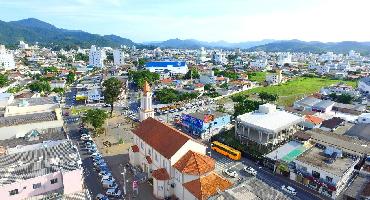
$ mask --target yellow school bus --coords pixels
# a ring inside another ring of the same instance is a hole
[[[213,141],[211,145],[211,149],[217,152],[234,160],[240,160],[241,158],[241,152],[232,148],[217,141]]]

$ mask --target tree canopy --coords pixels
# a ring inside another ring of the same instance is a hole
[[[69,71],[69,72],[66,78],[66,82],[69,84],[72,84],[74,82],[75,78],[75,73],[73,71]]]
[[[274,94],[272,94],[265,92],[261,92],[259,93],[259,97],[262,101],[263,102],[274,102],[278,99],[278,95]]]
[[[75,56],[75,60],[78,61],[83,61],[88,62],[89,58],[90,57],[86,54],[81,53],[77,53]]]
[[[197,79],[201,76],[200,75],[197,69],[196,68],[192,68],[186,73],[184,78],[187,79],[192,79],[190,78]]]
[[[353,96],[352,98],[352,96],[348,94],[344,94],[338,95],[335,93],[331,93],[329,96],[332,100],[340,103],[347,104],[353,103],[352,102],[354,98]]]
[[[133,80],[136,86],[142,88],[144,84],[145,80],[149,83],[151,84],[160,79],[160,78],[159,74],[150,72],[149,70],[139,70],[137,71],[129,71],[129,75]]]
[[[9,82],[8,77],[6,74],[0,74],[0,87],[2,87],[7,86]]]
[[[197,97],[198,95],[198,93],[190,93],[184,92],[182,93],[176,90],[169,88],[163,88],[155,93],[156,99],[161,103],[166,104],[180,101],[193,99]]]
[[[87,110],[84,117],[83,116],[83,120],[87,123],[91,124],[94,128],[96,131],[99,127],[100,129],[103,125],[108,116],[107,112],[101,109],[90,109],[88,110]]]
[[[104,81],[103,83],[104,91],[103,89],[104,98],[104,102],[111,105],[111,110],[110,114],[112,117],[113,109],[113,103],[117,101],[119,96],[121,92],[122,86],[122,82],[116,78],[114,77],[113,77]]]
[[[259,105],[262,105],[262,102],[250,100],[249,99],[245,99],[241,101],[234,105],[234,116],[236,117],[243,114],[254,111],[258,109]]]
[[[32,83],[28,86],[31,91],[42,92],[49,92],[51,89],[50,84],[46,81],[36,81]]]

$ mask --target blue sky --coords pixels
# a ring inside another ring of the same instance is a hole
[[[0,20],[9,21],[32,17],[48,22],[60,28],[84,30],[92,33],[103,34],[114,34],[129,38],[136,42],[165,40],[170,38],[195,39],[210,41],[216,41],[223,40],[232,42],[249,41],[265,39],[299,39],[309,41],[341,41],[345,40],[370,41],[370,27],[365,19],[370,19],[370,1],[366,0],[234,0],[0,0]]]

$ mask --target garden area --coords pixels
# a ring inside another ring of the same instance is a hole
[[[261,83],[265,81],[267,72],[250,72],[252,73],[248,73],[248,79],[251,81]]]
[[[290,106],[297,100],[305,96],[319,91],[323,87],[342,82],[353,87],[356,87],[358,81],[347,81],[330,79],[310,77],[302,77],[290,80],[285,83],[277,85],[271,86],[261,87],[255,88],[235,94],[234,97],[257,94],[258,93],[265,92],[270,94],[274,94],[278,95],[278,99],[276,103],[283,106]]]

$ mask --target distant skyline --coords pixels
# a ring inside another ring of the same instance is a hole
[[[370,27],[365,20],[370,19],[369,5],[370,1],[366,0],[354,0],[350,1],[344,0],[65,0],[61,1],[55,0],[0,0],[1,21],[14,21],[27,18],[36,18],[54,25],[59,28],[78,30],[104,35],[113,34],[130,39],[136,42],[161,41],[174,38],[187,39],[195,39],[205,41],[218,41],[222,40],[231,42],[256,41],[266,39],[286,40],[295,39],[307,41],[335,42],[342,41],[370,41]]]

